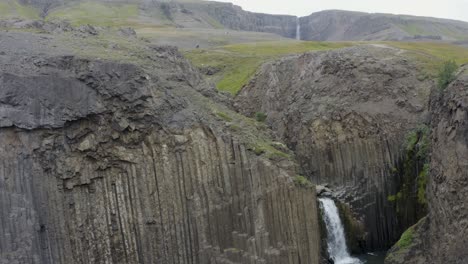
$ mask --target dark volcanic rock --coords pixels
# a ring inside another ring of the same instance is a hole
[[[405,233],[400,241],[387,252],[387,256],[385,259],[385,264],[415,264],[438,263],[450,263],[448,262],[428,262],[427,253],[429,241],[428,239],[429,235],[428,233],[429,229],[429,221],[428,217],[424,217],[415,225],[409,228]]]
[[[0,112],[1,116],[0,139],[0,264],[99,263],[270,263],[281,264],[318,263],[320,243],[315,189],[298,187],[293,182],[295,163],[285,159],[276,163],[247,150],[246,141],[241,133],[233,133],[213,112],[214,107],[235,115],[202,94],[210,91],[194,70],[175,49],[167,47],[148,47],[141,64],[101,60],[62,55],[67,44],[57,41],[53,37],[28,33],[0,33],[0,47],[8,52],[0,58]],[[264,132],[255,130],[252,134],[259,135]]]
[[[364,217],[364,225],[368,233],[365,247],[369,250],[388,248],[397,240],[402,232],[417,221],[417,217],[409,215],[404,222],[397,219],[397,210],[388,197],[395,194],[403,183],[394,170],[399,167],[404,155],[403,146],[406,134],[424,120],[427,99],[432,83],[418,80],[419,71],[417,67],[405,59],[402,51],[384,46],[368,45],[333,51],[313,53],[290,57],[265,65],[257,75],[239,94],[236,99],[236,108],[250,117],[260,111],[268,116],[266,122],[289,147],[295,151],[303,172],[315,183],[329,182],[338,191],[338,198],[350,205],[352,209]]]
[[[430,248],[427,255],[433,263],[452,263],[457,264],[468,263],[468,230],[467,226],[468,212],[468,67],[465,66],[455,81],[441,93],[434,95],[431,105],[432,121],[432,157],[429,184],[427,191],[428,196],[430,227],[429,232]]]
[[[75,78],[69,78],[58,75],[48,75],[26,76],[17,75],[13,73],[0,73],[0,83],[2,83],[2,88],[0,91],[0,102],[2,106],[0,109],[0,127],[6,127],[15,126],[21,128],[32,129],[42,127],[52,127],[50,128],[62,127],[66,122],[83,118],[89,115],[101,113],[105,110],[96,95],[96,91],[86,85]]]

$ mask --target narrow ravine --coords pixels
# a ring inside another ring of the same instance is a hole
[[[327,245],[328,249],[329,257],[333,260],[334,264],[359,264],[363,263],[359,259],[351,257],[348,250],[345,237],[344,230],[335,202],[331,199],[327,198],[321,198],[319,199],[323,213],[323,218],[326,226],[327,232]]]

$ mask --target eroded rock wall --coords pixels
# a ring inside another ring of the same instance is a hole
[[[183,5],[189,9],[202,10],[208,15],[223,25],[224,27],[235,30],[250,31],[273,33],[285,37],[292,38],[296,38],[297,17],[288,15],[274,15],[250,12],[244,10],[240,7],[230,3],[212,2],[206,2],[202,3],[187,3]]]
[[[468,262],[468,254],[466,250],[468,243],[467,214],[468,196],[468,69],[465,65],[455,81],[443,91],[433,96],[431,107],[432,117],[432,156],[428,192],[429,217],[430,221],[429,233],[430,237],[430,248],[428,253],[433,263],[455,263],[459,264]]]
[[[71,129],[90,129],[83,137],[69,139],[67,130],[54,133],[16,131],[12,129],[3,129],[0,140],[4,148],[1,156],[2,230],[1,257],[2,263],[295,263],[316,263],[318,241],[315,195],[308,189],[300,189],[291,184],[290,177],[286,171],[247,153],[244,147],[231,138],[217,138],[209,132],[199,128],[180,135],[171,135],[155,129],[135,142],[116,142],[96,143],[105,139],[86,120],[72,125]],[[137,132],[119,135],[124,138],[140,137]]]
[[[241,133],[234,133],[226,128],[226,124],[214,115],[210,107],[222,107],[199,92],[212,93],[186,61],[172,48],[152,48],[149,56],[155,56],[146,66],[57,55],[45,45],[39,54],[22,41],[26,35],[10,33],[3,44],[11,48],[24,44],[22,53],[12,52],[1,56],[0,133],[0,263],[48,263],[309,263],[318,263],[320,242],[315,190],[296,186],[292,180],[295,175],[295,163],[286,159],[274,162],[248,151]],[[30,34],[27,38],[41,37]]]
[[[427,112],[426,108],[431,82],[418,80],[419,69],[407,60],[403,51],[380,45],[368,45],[327,52],[312,53],[286,58],[267,64],[241,92],[236,99],[237,109],[247,115],[252,116],[259,112],[267,114],[267,123],[288,146],[295,151],[303,172],[315,183],[328,183],[338,190],[339,198],[360,214],[368,233],[364,243],[365,250],[383,249],[390,247],[407,227],[415,223],[419,219],[414,219],[403,222],[398,221],[396,205],[387,198],[397,193],[403,182],[397,172],[404,157],[404,146],[406,134],[423,122]]]

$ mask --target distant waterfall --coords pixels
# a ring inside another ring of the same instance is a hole
[[[297,20],[296,31],[296,38],[297,40],[301,40],[301,30],[300,19],[298,16]]]
[[[328,253],[333,260],[335,264],[361,264],[362,262],[358,259],[351,257],[348,251],[345,238],[344,229],[339,216],[338,210],[333,200],[328,198],[320,198],[319,200],[323,209],[324,219],[326,225],[328,238],[327,239]]]

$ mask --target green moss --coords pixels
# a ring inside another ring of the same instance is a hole
[[[429,150],[430,146],[429,137],[429,129],[426,125],[421,125],[407,134],[404,147],[405,153],[402,163],[394,175],[399,178],[399,187],[397,193],[388,196],[387,200],[393,203],[399,219],[402,223],[406,223],[410,224],[427,214],[427,208],[425,194],[426,185],[429,168]]]
[[[267,154],[266,155],[266,157],[273,160],[280,159],[291,159],[290,155],[276,148],[274,143],[272,142],[257,142],[249,145],[248,149],[252,151],[257,155]]]
[[[455,80],[456,76],[455,75],[456,70],[458,69],[458,65],[453,61],[446,61],[442,66],[439,71],[438,76],[438,85],[439,89],[444,90],[451,82]]]
[[[389,202],[393,202],[402,200],[402,198],[404,198],[403,194],[400,190],[397,194],[393,195],[389,195],[387,198],[387,199]]]
[[[222,119],[227,122],[232,122],[233,119],[227,114],[223,112],[217,112],[216,115]]]
[[[396,244],[400,249],[404,249],[410,246],[412,243],[414,235],[414,227],[411,227],[405,231],[402,235],[400,239]]]
[[[294,179],[294,183],[299,186],[302,187],[308,188],[313,186],[313,184],[305,177],[301,175],[296,175]]]
[[[415,155],[415,158],[425,161],[428,157],[429,141],[429,128],[425,125],[420,125],[414,130],[409,133],[406,137],[406,146],[407,156],[412,157],[410,156]]]
[[[258,122],[263,122],[267,119],[267,115],[266,114],[261,112],[257,112],[255,116],[255,117]]]
[[[285,158],[283,159],[288,159],[290,158],[289,154],[284,153],[284,152],[279,151],[275,151],[270,153],[267,155],[268,158],[274,160],[281,159]]]
[[[417,182],[418,184],[418,194],[417,192],[418,202],[421,204],[425,205],[427,204],[426,195],[426,189],[429,171],[430,170],[430,166],[427,162],[426,165],[425,163],[423,169],[421,172],[418,176]]]
[[[230,125],[231,130],[236,131],[241,131],[242,130],[240,126],[233,124]]]

